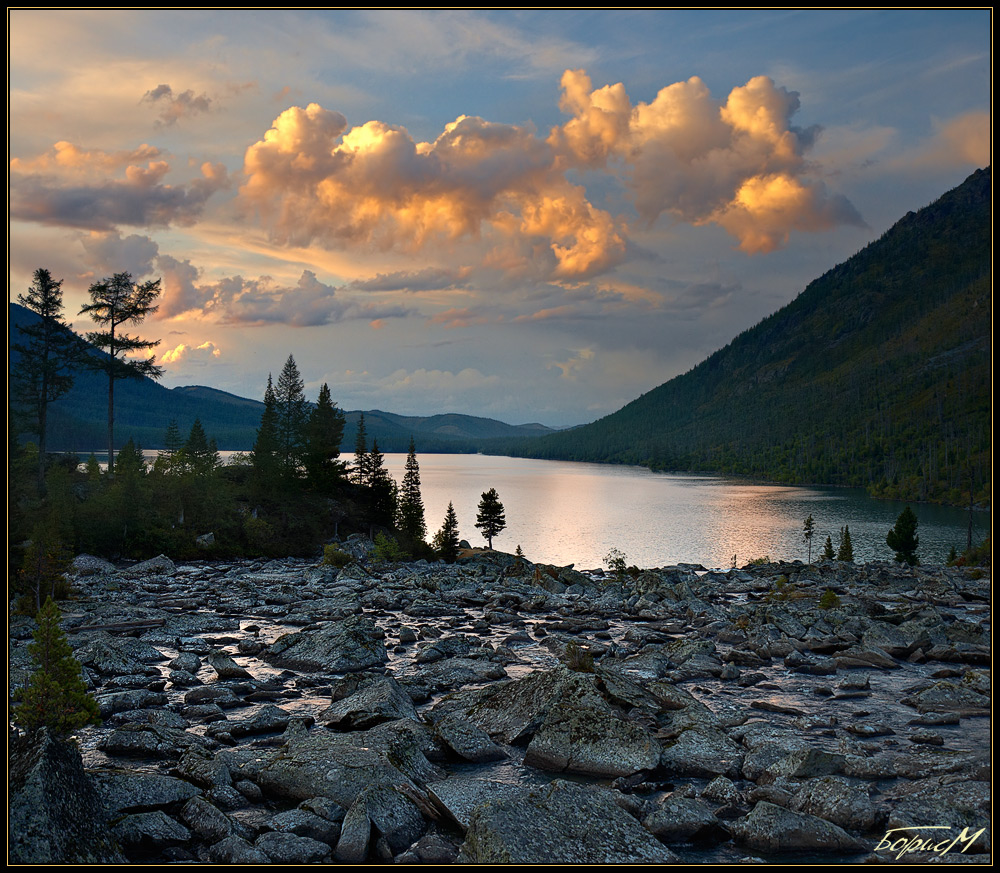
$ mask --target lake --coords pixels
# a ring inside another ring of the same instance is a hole
[[[658,473],[638,467],[472,455],[417,455],[429,538],[442,525],[449,500],[455,505],[461,536],[473,545],[486,544],[474,524],[481,493],[495,487],[505,508],[507,527],[494,541],[494,547],[512,553],[519,544],[529,560],[592,569],[603,565],[604,558],[613,547],[623,552],[630,564],[648,567],[688,562],[729,568],[735,553],[739,566],[764,554],[774,559],[807,559],[807,547],[802,535],[803,522],[810,513],[816,522],[812,550],[815,559],[830,534],[836,550],[840,526],[849,525],[856,561],[893,558],[884,538],[906,503],[871,500],[861,490],[752,484],[706,475]],[[913,504],[919,520],[919,556],[924,563],[943,562],[953,544],[960,552],[966,543],[968,512],[954,508]],[[386,454],[386,467],[398,483],[402,481],[406,454]],[[979,541],[989,533],[989,512],[974,513],[974,540]]]

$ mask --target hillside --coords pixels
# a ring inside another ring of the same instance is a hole
[[[116,446],[121,447],[130,437],[149,450],[162,447],[166,427],[175,419],[182,434],[186,434],[197,417],[208,435],[215,438],[220,449],[241,450],[252,449],[264,403],[205,386],[186,386],[169,389],[148,378],[118,381],[115,388]],[[541,424],[509,425],[496,420],[458,414],[440,414],[426,417],[404,416],[378,410],[364,412],[369,439],[377,439],[382,452],[406,452],[412,434],[420,452],[474,452],[485,448],[492,439],[533,437],[553,431]],[[75,374],[73,388],[49,407],[48,448],[53,451],[87,452],[106,446],[107,376],[80,368]],[[19,327],[38,319],[36,315],[18,304],[9,304],[9,341],[17,341]],[[359,411],[348,412],[342,449],[346,453],[353,453]],[[10,361],[12,380],[16,375],[18,355],[12,351]],[[104,353],[94,348],[95,357]]]
[[[910,212],[880,238],[812,283],[794,300],[691,370],[648,392],[615,413],[589,425],[524,443],[504,443],[504,452],[529,457],[642,464],[656,469],[713,471],[791,483],[820,483],[866,487],[873,495],[963,503],[969,500],[970,480],[979,502],[990,502],[991,172],[987,167],[918,213]]]

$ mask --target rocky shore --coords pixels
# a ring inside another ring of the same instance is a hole
[[[469,552],[459,563],[372,565],[368,541],[358,538],[343,545],[356,562],[341,570],[297,560],[175,564],[165,557],[123,569],[82,555],[74,563],[77,599],[63,603],[63,625],[101,709],[104,725],[78,733],[79,751],[43,736],[11,739],[9,861],[300,863],[327,861],[514,862],[960,861],[986,863],[990,857],[990,577],[982,570],[830,562],[770,564],[718,572],[688,565],[649,570],[624,578],[532,564],[498,552]],[[33,621],[15,616],[10,623],[10,687],[25,682]]]

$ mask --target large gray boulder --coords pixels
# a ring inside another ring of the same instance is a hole
[[[615,803],[612,791],[557,780],[521,795],[485,804],[473,814],[458,860],[468,863],[585,863],[602,864],[625,863],[666,863],[676,861],[677,857],[639,824],[632,816]]]
[[[786,809],[766,801],[759,801],[749,815],[733,823],[731,827],[735,839],[753,850],[763,852],[816,851],[862,852],[869,848],[867,844],[852,836],[836,825],[814,816]]]
[[[384,633],[377,627],[372,619],[365,616],[353,616],[343,621],[334,623],[316,630],[307,630],[281,636],[270,647],[264,655],[264,659],[277,666],[295,670],[320,671],[331,673],[359,671],[383,665],[388,659],[384,639]]]
[[[8,770],[9,785],[8,806],[8,864],[71,864],[124,863],[125,859],[110,834],[102,800],[83,768],[80,753],[74,745],[54,739],[44,729],[25,737],[17,737],[10,740]]]
[[[354,693],[349,696],[337,701],[319,715],[318,721],[343,729],[354,730],[364,730],[382,722],[405,718],[416,720],[417,716],[412,701],[393,678],[388,676],[378,676],[363,681]]]

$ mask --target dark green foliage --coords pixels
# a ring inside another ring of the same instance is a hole
[[[916,515],[908,505],[899,516],[893,529],[888,532],[885,543],[895,552],[895,561],[913,566],[920,564],[916,554],[919,538],[916,534],[918,523]]]
[[[358,419],[355,448],[354,480],[357,485],[368,485],[370,480],[369,469],[369,459],[367,445],[367,433],[364,416],[362,413]]]
[[[835,560],[835,553],[833,548],[832,539],[830,535],[826,538],[822,557],[827,560]]]
[[[345,464],[339,460],[345,421],[343,412],[333,403],[329,387],[325,382],[321,387],[316,405],[309,414],[305,430],[305,441],[304,462],[310,486],[321,493],[329,493],[343,480]]]
[[[205,476],[210,474],[222,463],[214,439],[209,442],[199,419],[195,419],[188,437],[183,447],[182,451],[185,463],[192,473],[198,476]]]
[[[159,344],[159,340],[149,341],[119,332],[120,326],[142,323],[148,315],[154,314],[159,308],[154,302],[160,293],[160,279],[136,285],[130,273],[123,272],[91,285],[89,292],[92,302],[82,307],[79,314],[88,314],[93,321],[107,329],[87,333],[87,340],[106,354],[89,358],[89,366],[106,374],[108,378],[108,403],[107,440],[109,463],[108,468],[109,476],[114,474],[114,388],[116,380],[127,379],[157,378],[164,372],[155,363],[155,356],[141,360],[129,358],[130,354],[150,349]]]
[[[415,443],[411,437],[402,485],[399,495],[399,529],[408,538],[415,541],[423,541],[427,534],[423,503],[420,488],[420,475],[415,450]]]
[[[353,558],[348,554],[344,552],[335,544],[325,544],[323,550],[323,559],[322,563],[327,566],[332,566],[336,568],[341,569],[353,563]]]
[[[276,398],[270,373],[264,395],[264,407],[252,453],[252,461],[256,476],[257,483],[263,492],[268,493],[276,487],[280,476],[280,464],[278,456],[279,446]]]
[[[505,529],[506,524],[504,508],[499,499],[496,488],[492,488],[482,494],[478,509],[477,518],[475,525],[482,533],[488,544],[488,548],[492,550],[492,539]]]
[[[183,447],[184,443],[176,419],[171,419],[165,432],[163,441],[165,452],[168,456],[173,456]]]
[[[374,558],[377,563],[390,563],[404,561],[409,558],[409,554],[399,544],[395,538],[380,530],[376,535],[374,542]]]
[[[990,501],[991,437],[992,172],[985,168],[920,212],[908,214],[878,240],[813,282],[797,298],[685,374],[672,379],[598,422],[534,440],[505,444],[504,451],[530,457],[642,464],[658,469],[717,471],[791,483],[820,483],[864,487],[874,496],[968,504],[970,469],[977,504]]]
[[[14,343],[13,348],[18,355],[14,384],[14,399],[29,408],[33,431],[38,437],[38,486],[42,490],[47,442],[49,405],[69,391],[73,383],[72,370],[82,356],[82,343],[63,320],[62,280],[53,280],[48,270],[40,268],[34,272],[33,282],[26,295],[18,295],[19,303],[39,316],[38,322],[21,326],[18,332],[23,341]]]
[[[854,562],[853,546],[849,527],[846,525],[841,529],[839,545],[836,558],[840,561]]]
[[[392,527],[396,519],[397,509],[397,485],[384,466],[384,457],[379,449],[377,440],[375,440],[367,461],[368,471],[368,484],[371,495],[371,515],[373,524],[385,527]]]
[[[304,384],[292,355],[289,355],[274,388],[279,467],[283,481],[287,485],[297,479],[302,465],[305,452],[305,432],[308,415],[308,406],[304,394]]]
[[[831,589],[826,589],[820,599],[819,604],[819,608],[826,610],[837,608],[841,605],[840,597]]]
[[[805,521],[803,527],[803,536],[808,546],[808,562],[811,563],[811,550],[812,540],[815,534],[815,523],[811,513]]]
[[[19,594],[17,605],[19,612],[30,615],[37,613],[43,603],[49,598],[64,599],[69,595],[69,587],[64,575],[71,557],[62,540],[59,522],[53,508],[48,519],[36,525],[32,532],[32,538],[26,549],[17,577],[17,590]]]
[[[24,730],[31,731],[44,727],[57,736],[69,733],[85,725],[101,723],[99,709],[95,700],[87,693],[80,667],[59,625],[61,614],[54,601],[50,597],[37,615],[38,627],[28,651],[36,668],[26,688],[15,695],[18,702],[13,711],[15,723]]]
[[[441,529],[435,534],[433,545],[439,556],[448,563],[452,563],[457,559],[460,545],[460,539],[457,518],[452,502],[449,503],[444,522]]]

